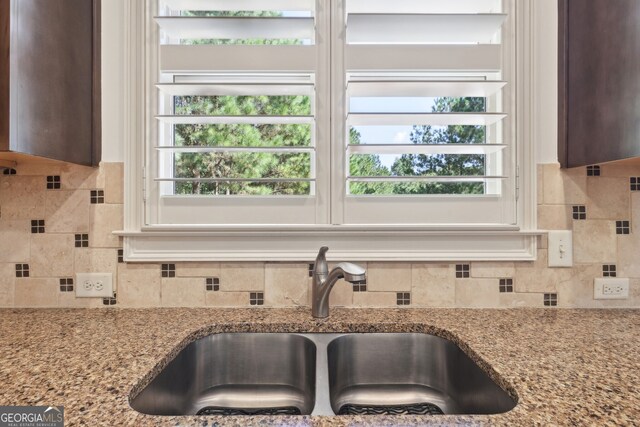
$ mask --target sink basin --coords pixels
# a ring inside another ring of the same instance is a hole
[[[135,410],[150,415],[341,415],[405,414],[424,415],[449,414],[491,414],[507,412],[517,403],[503,390],[456,345],[448,340],[425,334],[332,334],[236,333],[207,336],[186,346],[130,403]]]
[[[152,415],[280,415],[308,415],[313,411],[315,399],[316,345],[309,339],[295,334],[221,334],[208,336],[187,345],[130,404],[137,411]]]
[[[331,408],[337,414],[493,414],[506,412],[515,407],[516,402],[496,384],[458,347],[450,341],[434,336],[422,334],[355,334],[338,337],[328,344],[329,390]]]

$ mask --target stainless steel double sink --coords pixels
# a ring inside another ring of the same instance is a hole
[[[234,333],[211,335],[189,344],[129,403],[136,411],[153,415],[298,415],[401,414],[493,414],[507,412],[517,403],[455,344],[440,337],[422,334],[286,334]]]

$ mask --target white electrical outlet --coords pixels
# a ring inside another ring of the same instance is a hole
[[[112,273],[76,273],[76,297],[89,298],[105,298],[113,297],[113,286]]]
[[[548,267],[573,267],[573,254],[572,235],[572,231],[561,230],[563,231],[549,231],[548,236]]]
[[[607,299],[627,299],[629,296],[629,279],[625,278],[596,278],[594,281],[594,299],[598,300]]]

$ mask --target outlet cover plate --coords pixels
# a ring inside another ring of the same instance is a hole
[[[596,278],[594,281],[594,299],[599,300],[616,300],[627,299],[629,296],[629,278]]]
[[[560,231],[549,231],[548,236],[548,267],[573,267],[573,254],[572,231],[562,230]]]
[[[81,298],[105,298],[113,297],[113,282],[112,273],[76,273],[76,297]]]

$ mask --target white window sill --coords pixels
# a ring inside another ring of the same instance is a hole
[[[124,257],[127,262],[255,261],[311,262],[322,245],[331,247],[329,259],[343,261],[529,261],[536,258],[536,238],[542,231],[521,231],[516,227],[477,226],[449,228],[441,227],[395,226],[351,226],[233,227],[181,227],[155,226],[132,232],[124,231],[114,233],[124,237]]]

